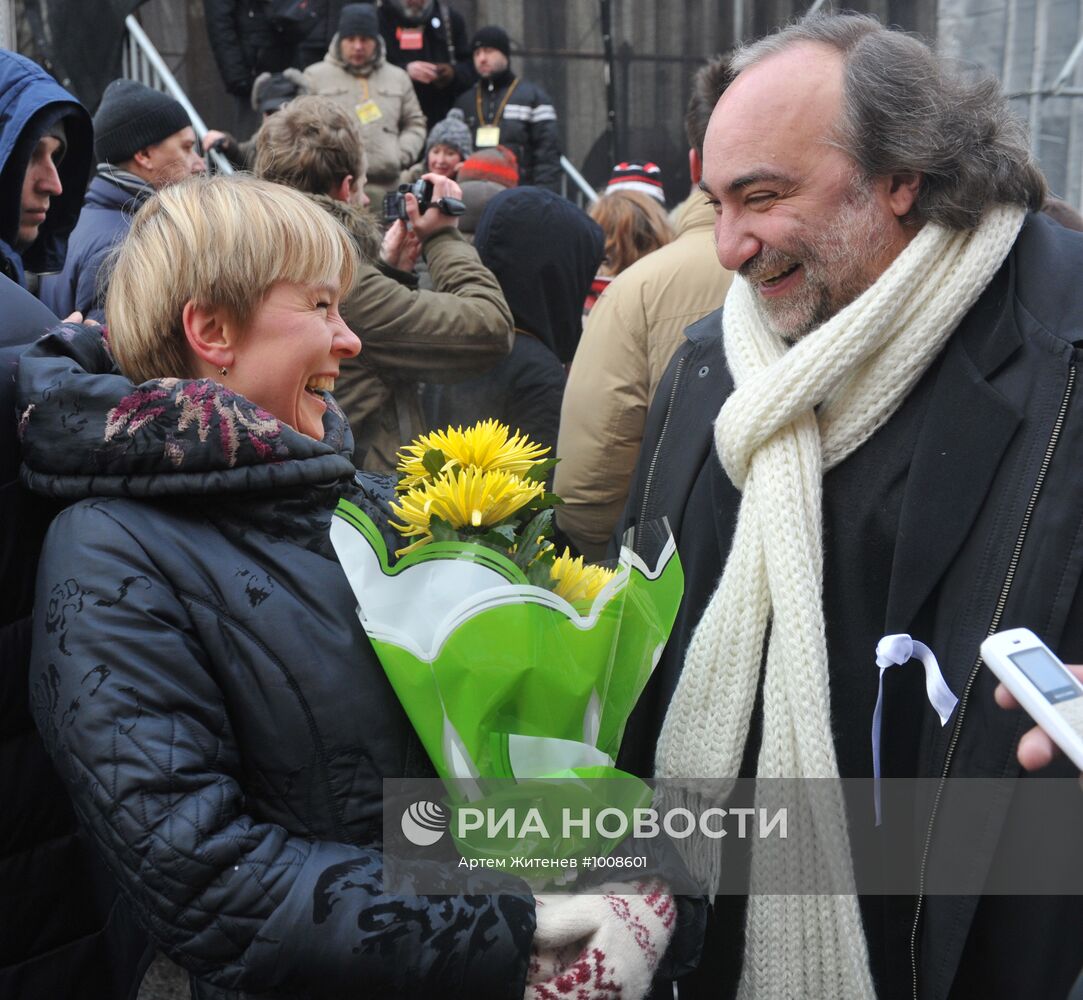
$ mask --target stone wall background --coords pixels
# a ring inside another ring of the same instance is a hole
[[[940,0],[938,15],[938,29],[942,50],[964,61],[975,63],[996,74],[1012,101],[1013,107],[1029,123],[1032,146],[1054,192],[1078,209],[1083,207],[1083,63],[1081,58],[1057,94],[1051,88],[1083,33],[1083,4],[1078,0]]]
[[[732,46],[736,37],[754,38],[808,9],[812,3],[765,0],[611,0],[613,44],[616,55],[617,159],[652,159],[662,166],[670,203],[681,201],[689,186],[683,119],[690,76],[705,59]],[[467,21],[468,33],[490,22],[504,25],[512,40],[512,68],[546,87],[558,111],[565,154],[595,187],[605,182],[611,167],[607,134],[601,4],[595,0],[451,0]],[[209,125],[233,130],[244,125],[231,98],[223,93],[206,37],[201,0],[149,0],[138,15]],[[848,8],[873,12],[885,20],[931,36],[936,29],[935,0],[847,3]]]

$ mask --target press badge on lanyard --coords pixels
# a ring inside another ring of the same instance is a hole
[[[366,125],[378,120],[382,117],[382,113],[376,103],[370,99],[356,106],[355,111],[361,123]]]
[[[505,109],[511,97],[518,85],[519,80],[516,76],[512,81],[505,94],[491,122],[487,122],[483,111],[480,81],[475,87],[475,101],[478,124],[475,136],[475,146],[479,148],[496,146],[500,144],[500,123]]]

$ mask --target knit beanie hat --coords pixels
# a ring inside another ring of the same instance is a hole
[[[252,93],[252,108],[261,113],[277,111],[286,103],[296,97],[308,94],[309,88],[302,73],[295,69],[289,68],[281,72],[272,73],[266,72],[259,75],[254,82]]]
[[[491,25],[478,30],[471,43],[471,51],[481,48],[490,48],[498,50],[506,57],[510,59],[510,44],[507,32],[499,26]]]
[[[122,163],[132,158],[136,152],[161,141],[191,125],[188,115],[180,103],[171,97],[132,80],[118,79],[108,84],[93,120],[95,155],[98,161],[113,164]]]
[[[621,162],[614,167],[606,188],[606,194],[618,191],[636,191],[650,195],[664,205],[665,196],[660,168],[652,162],[637,163],[631,162]]]
[[[497,183],[506,188],[516,187],[519,183],[519,171],[517,159],[514,152],[505,146],[480,148],[461,163],[455,179],[461,184],[470,181],[488,181]]]
[[[358,36],[376,38],[380,35],[376,8],[371,4],[366,3],[346,4],[341,10],[338,28],[338,37],[341,39]]]
[[[443,145],[453,148],[465,159],[470,156],[473,148],[471,132],[465,121],[463,113],[459,108],[453,108],[448,112],[447,116],[433,127],[428,136],[425,147],[426,156],[434,146]]]

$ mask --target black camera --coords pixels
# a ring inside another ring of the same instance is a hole
[[[411,185],[407,184],[400,185],[397,191],[386,194],[384,198],[384,217],[387,223],[391,223],[398,219],[409,221],[406,209],[405,194],[412,193],[418,201],[418,208],[420,215],[434,205],[444,214],[451,216],[462,216],[465,211],[465,205],[461,200],[448,197],[441,198],[434,203],[432,199],[434,188],[432,182],[421,178]]]

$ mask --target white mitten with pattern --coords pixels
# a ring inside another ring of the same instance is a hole
[[[610,884],[599,886],[597,894],[544,894],[536,897],[537,922],[527,980],[525,1000],[559,1000],[564,997],[579,1000],[641,1000],[649,991],[654,973],[666,950],[676,922],[676,905],[665,884],[656,880],[637,884]]]

